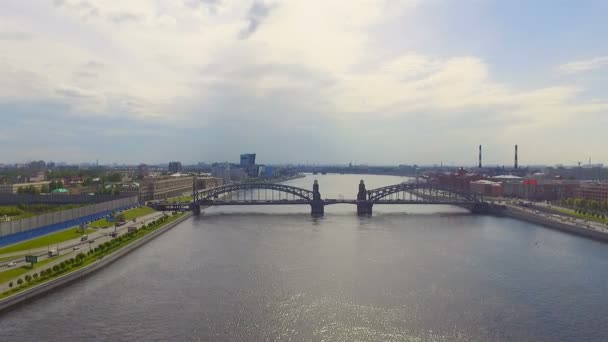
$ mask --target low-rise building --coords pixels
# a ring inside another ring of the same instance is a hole
[[[479,180],[470,182],[470,191],[474,193],[492,197],[502,197],[502,184],[498,182],[495,182],[487,180]]]
[[[49,181],[41,181],[39,182],[22,183],[8,184],[4,184],[0,185],[0,194],[15,194],[19,192],[19,189],[24,188],[33,187],[39,191],[43,189],[43,187],[48,187],[51,182]]]
[[[221,178],[212,177],[198,176],[195,181],[196,187],[199,190],[212,188],[223,185],[223,179]]]
[[[168,199],[168,198],[180,196],[186,193],[190,193],[192,190],[194,178],[193,176],[178,176],[180,177],[166,176],[164,177],[161,176],[157,177],[145,177],[139,187],[139,197],[142,202],[154,200]]]
[[[507,181],[503,182],[503,195],[506,197],[512,197],[533,200],[549,200],[549,201],[565,199],[573,196],[580,183],[579,181],[573,180],[538,179],[525,179],[520,181]]]
[[[608,201],[608,182],[582,182],[578,188],[576,188],[572,197],[577,198],[597,201],[601,202]]]

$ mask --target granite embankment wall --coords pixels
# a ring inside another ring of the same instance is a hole
[[[563,222],[545,217],[545,216],[509,207],[501,211],[501,215],[541,225],[566,232],[599,240],[608,242],[608,234],[596,230],[578,226],[568,222]]]

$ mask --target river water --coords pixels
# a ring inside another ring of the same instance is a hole
[[[608,341],[608,248],[606,244],[511,219],[470,215],[462,209],[446,206],[374,206],[374,217],[357,218],[354,205],[326,206],[325,218],[313,219],[307,206],[220,207],[206,209],[201,217],[193,217],[108,267],[87,278],[35,300],[0,316],[0,341],[381,341]],[[313,177],[318,180],[323,198],[355,198],[360,178],[365,179],[368,189],[404,181],[400,177],[359,175],[316,175],[287,182],[298,187],[312,188]]]

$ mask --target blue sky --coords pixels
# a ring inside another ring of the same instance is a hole
[[[474,165],[477,145],[484,144],[486,163],[511,165],[513,144],[519,144],[521,163],[571,164],[589,159],[608,164],[606,129],[608,123],[608,48],[606,44],[608,1],[505,1],[475,0],[343,1],[111,0],[5,0],[0,15],[0,129],[1,163],[38,160],[152,163],[179,160],[184,162],[236,160],[240,152],[257,152],[261,163],[287,162],[396,164],[400,163]]]

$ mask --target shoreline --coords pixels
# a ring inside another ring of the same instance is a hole
[[[589,238],[603,242],[608,242],[608,234],[592,229],[577,226],[570,223],[562,222],[557,221],[538,214],[529,213],[523,210],[516,209],[511,207],[499,211],[498,216],[508,217],[526,222],[537,224],[549,228],[572,234]]]
[[[142,237],[135,241],[91,264],[77,270],[40,284],[0,300],[0,316],[9,311],[16,306],[33,299],[48,292],[67,285],[74,281],[85,277],[109,265],[155,238],[183,222],[192,216],[192,212],[187,212],[186,214],[151,233]]]

